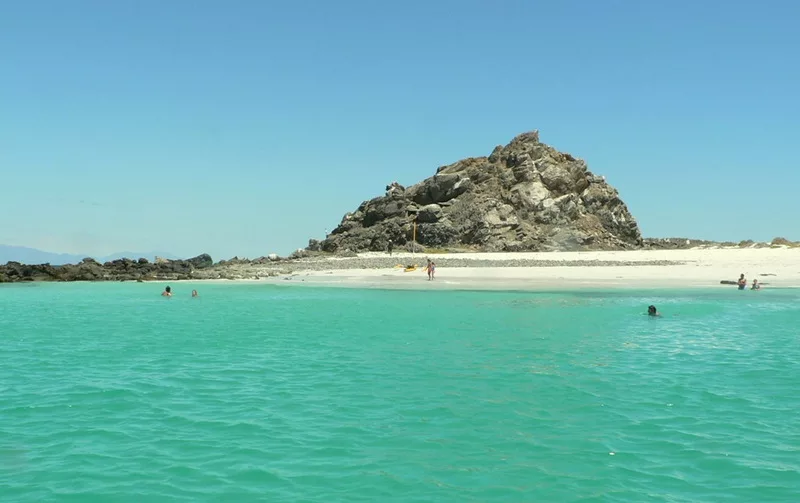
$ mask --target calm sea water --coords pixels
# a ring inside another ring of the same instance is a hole
[[[199,284],[200,298],[190,299],[191,286],[174,284],[175,298],[160,298],[160,284],[17,284],[0,287],[0,500],[19,502],[68,501],[93,502],[202,501],[368,502],[787,502],[800,501],[800,291],[637,291],[562,293],[397,291]],[[643,314],[650,303],[656,303],[665,316],[654,320]]]

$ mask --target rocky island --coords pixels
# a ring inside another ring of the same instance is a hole
[[[691,275],[698,276],[697,266],[711,256],[709,249],[737,256],[767,257],[767,252],[749,253],[764,248],[777,252],[800,249],[800,244],[778,237],[769,244],[746,241],[736,244],[681,238],[643,239],[636,221],[617,192],[604,178],[589,171],[585,162],[540,142],[537,130],[516,136],[507,146],[497,146],[488,157],[468,158],[439,168],[433,176],[406,188],[395,181],[386,186],[384,195],[362,202],[355,211],[345,214],[338,226],[321,241],[310,239],[308,246],[284,258],[274,254],[251,260],[237,257],[215,263],[207,253],[185,260],[126,258],[102,263],[90,258],[66,265],[8,263],[0,266],[0,283],[94,281],[248,280],[275,277],[290,279],[298,274],[309,275],[382,270],[403,275],[403,266],[425,258],[418,253],[435,256],[437,265],[462,275],[477,268],[498,277],[500,269],[515,268],[517,277],[525,267],[529,276],[557,274],[559,278],[613,275],[620,279],[620,267],[630,271],[642,266],[693,267]],[[681,278],[691,270],[676,270],[673,276]],[[392,242],[396,256],[384,253]]]
[[[357,252],[385,250],[390,240],[399,247],[416,243],[424,247],[447,248],[469,248],[476,251],[553,251],[631,249],[643,247],[643,241],[636,221],[615,189],[602,178],[589,171],[585,162],[540,142],[538,131],[518,135],[507,146],[497,146],[488,157],[467,158],[438,169],[435,175],[409,187],[394,182],[387,186],[385,194],[364,202],[353,212],[346,214],[339,225],[320,243],[314,245],[324,252],[348,251]]]

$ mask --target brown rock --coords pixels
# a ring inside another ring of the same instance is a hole
[[[485,250],[516,250],[623,249],[641,247],[642,239],[637,223],[614,188],[588,170],[585,162],[540,142],[538,131],[520,134],[504,147],[496,147],[489,157],[469,158],[438,168],[435,175],[409,187],[403,187],[395,182],[387,186],[386,195],[363,202],[357,210],[344,216],[340,225],[318,246],[328,252],[384,250],[389,238],[400,247],[411,241],[415,220],[417,224],[417,242],[425,246],[448,247],[468,245]]]

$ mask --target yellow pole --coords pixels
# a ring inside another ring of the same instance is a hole
[[[415,254],[416,235],[417,225],[417,217],[415,216],[413,228],[412,252],[412,255]]]

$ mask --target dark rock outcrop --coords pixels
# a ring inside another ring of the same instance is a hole
[[[205,268],[212,267],[213,265],[220,266],[248,265],[254,262],[250,260],[245,258],[240,258],[236,256],[232,258],[227,260],[220,260],[217,264],[209,263],[205,261],[201,262]],[[211,257],[207,255],[204,257],[208,257],[208,261],[211,261]],[[189,260],[194,260],[193,258]],[[199,257],[203,257],[202,255]]]
[[[192,258],[185,260],[196,269],[203,269],[208,268],[213,266],[213,261],[210,255],[206,254],[202,254]]]
[[[123,258],[101,264],[92,258],[83,259],[80,263],[55,266],[48,264],[31,265],[12,262],[0,266],[0,282],[49,281],[116,281],[201,279],[205,276],[198,276],[197,272],[212,268],[213,262],[209,255],[204,254],[187,260],[164,260],[154,263],[142,258],[135,260]]]
[[[688,249],[699,247],[709,247],[726,245],[726,243],[711,241],[686,238],[645,238],[643,241],[643,247],[646,249],[665,250]],[[727,243],[729,245],[733,245],[733,243]]]
[[[413,241],[413,224],[417,223],[416,241],[424,246],[443,247],[470,247],[487,251],[521,251],[640,248],[642,239],[637,223],[614,188],[588,170],[585,162],[540,142],[537,131],[516,136],[507,146],[497,146],[489,157],[468,158],[438,169],[434,176],[407,188],[395,182],[388,184],[384,195],[364,202],[352,213],[348,213],[326,239],[314,244],[314,248],[329,252],[384,250],[390,239],[399,247]]]

